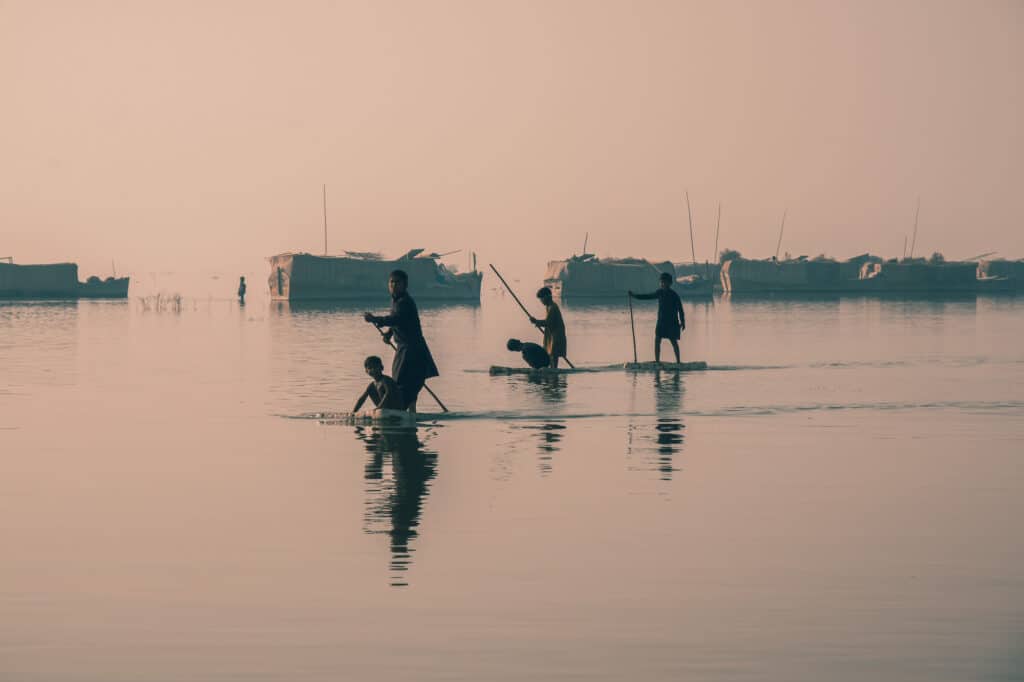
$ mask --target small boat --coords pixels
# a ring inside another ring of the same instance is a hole
[[[568,368],[540,368],[491,366],[489,372],[491,376],[515,375],[552,376],[566,374],[574,374],[616,371],[631,371],[635,372],[658,371],[681,372],[706,370],[708,366],[705,361],[697,361],[678,363],[659,363],[651,361],[649,362],[631,362],[600,366]]]

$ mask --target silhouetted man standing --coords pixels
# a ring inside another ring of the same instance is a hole
[[[428,378],[439,376],[439,372],[424,338],[416,304],[407,291],[408,277],[403,270],[395,270],[389,275],[388,287],[392,297],[390,313],[380,317],[368,312],[363,314],[366,321],[379,327],[390,327],[383,337],[386,343],[394,339],[396,350],[392,367],[392,376],[400,388],[408,411],[415,412],[418,395]]]
[[[680,363],[679,339],[682,331],[685,327],[685,316],[680,297],[672,288],[673,280],[672,275],[668,273],[662,273],[659,278],[659,289],[649,294],[636,294],[630,290],[628,293],[630,297],[642,300],[658,300],[658,314],[655,333],[655,361],[660,363],[660,348],[662,339],[668,339],[673,349],[676,363]]]
[[[244,305],[245,301],[246,287],[245,277],[240,275],[240,280],[237,292],[238,297],[240,305]]]

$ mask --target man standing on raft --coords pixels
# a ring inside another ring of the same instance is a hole
[[[539,320],[531,316],[529,321],[543,331],[544,335],[543,346],[550,359],[550,367],[557,370],[559,358],[567,356],[567,343],[565,325],[559,307],[553,300],[551,290],[547,287],[543,287],[537,293],[537,297],[546,308],[545,320]]]
[[[668,339],[674,351],[676,364],[680,364],[680,353],[678,341],[681,335],[681,331],[685,329],[685,316],[680,297],[672,288],[673,278],[669,273],[660,273],[660,288],[651,294],[634,294],[633,290],[628,291],[629,297],[641,300],[658,299],[658,314],[655,335],[655,361],[660,363],[660,348],[662,339]]]
[[[405,409],[415,413],[418,394],[428,378],[440,375],[423,335],[417,307],[411,296],[407,293],[408,277],[403,270],[395,270],[389,275],[388,288],[393,300],[390,312],[383,316],[376,316],[368,312],[364,313],[364,320],[379,327],[390,327],[384,335],[384,343],[389,343],[393,337],[396,347],[392,368],[392,376],[400,388],[405,404]]]

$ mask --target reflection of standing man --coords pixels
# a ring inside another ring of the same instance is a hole
[[[379,327],[390,327],[383,337],[386,343],[394,339],[396,350],[392,367],[392,377],[400,387],[408,411],[415,412],[418,394],[428,378],[439,376],[439,372],[424,338],[416,304],[407,291],[409,277],[403,270],[395,270],[389,275],[388,287],[392,297],[390,313],[381,317],[368,312],[364,313],[364,320]]]
[[[390,536],[392,557],[391,568],[396,574],[392,576],[394,586],[407,585],[406,579],[397,573],[410,570],[413,552],[412,541],[418,536],[421,511],[429,492],[430,482],[437,474],[437,454],[425,450],[414,430],[379,431],[375,430],[367,432],[357,428],[357,437],[364,441],[371,458],[364,469],[367,482],[368,522],[372,527],[381,522],[389,523],[390,527],[386,532]],[[390,490],[376,483],[384,478],[385,456],[389,456],[395,486]],[[367,532],[378,532],[368,527]]]

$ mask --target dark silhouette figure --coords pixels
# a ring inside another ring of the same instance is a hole
[[[655,361],[660,363],[660,351],[662,339],[668,339],[674,351],[676,364],[680,362],[679,340],[681,335],[681,331],[685,329],[685,315],[680,298],[676,292],[672,289],[673,279],[669,273],[661,273],[659,289],[649,294],[635,294],[632,290],[628,291],[629,296],[641,300],[658,300],[658,314],[655,335]]]
[[[531,367],[537,369],[548,367],[550,364],[550,358],[542,346],[531,342],[524,342],[513,338],[508,340],[507,345],[507,349],[512,352],[521,352],[523,360]]]
[[[239,284],[237,292],[238,297],[240,305],[244,305],[247,286],[246,288],[245,276],[240,276]]]
[[[392,297],[391,309],[387,315],[377,316],[368,312],[364,313],[364,319],[373,325],[390,328],[384,335],[384,342],[389,343],[394,339],[396,350],[392,366],[392,376],[400,387],[405,403],[405,409],[415,413],[418,396],[428,378],[439,376],[439,372],[423,335],[417,307],[413,299],[407,292],[408,276],[403,270],[395,270],[389,275],[388,287]]]
[[[392,586],[407,586],[408,582],[404,575],[410,568],[413,549],[410,544],[419,534],[418,530],[423,503],[429,493],[429,483],[437,474],[437,454],[425,451],[414,428],[387,430],[365,429],[360,427],[356,429],[357,438],[363,441],[370,456],[365,469],[367,492],[366,533],[386,533],[390,538]],[[392,480],[385,480],[384,467],[390,459]],[[384,531],[376,528],[382,523],[387,527]]]
[[[551,291],[547,286],[538,290],[536,296],[545,307],[546,312],[544,321],[531,316],[530,321],[544,332],[544,349],[550,359],[551,368],[557,368],[559,359],[567,356],[567,342],[565,324],[559,307],[553,300]]]
[[[360,396],[352,410],[353,413],[357,413],[368,398],[372,401],[376,408],[402,410],[406,406],[400,388],[392,378],[383,374],[383,364],[381,358],[377,356],[368,356],[364,362],[364,371],[370,376],[372,380],[365,390]]]

